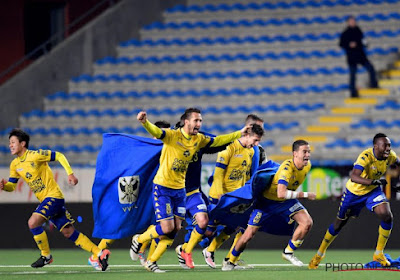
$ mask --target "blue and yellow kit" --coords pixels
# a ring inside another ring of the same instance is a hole
[[[263,196],[268,199],[276,201],[284,201],[286,198],[278,198],[277,194],[277,190],[278,184],[282,184],[286,186],[288,190],[295,191],[304,181],[307,175],[311,168],[311,162],[301,170],[297,169],[293,162],[293,159],[288,159],[282,163],[274,177],[270,187],[264,191]]]
[[[45,198],[50,197],[60,199],[64,199],[64,196],[58,184],[54,179],[52,172],[47,162],[58,160],[58,157],[66,158],[60,153],[48,150],[27,150],[23,156],[15,158],[10,165],[10,173],[9,182],[4,189],[7,191],[13,191],[19,178],[22,178],[28,185],[40,202],[42,202]],[[69,175],[73,173],[68,163],[63,165]]]
[[[375,180],[379,179],[386,173],[387,167],[393,164],[397,161],[397,156],[395,152],[391,150],[390,154],[387,159],[383,160],[379,160],[375,157],[374,152],[372,147],[363,151],[358,157],[354,164],[354,168],[357,169],[362,170],[361,177],[370,179]],[[373,185],[364,185],[353,182],[349,179],[346,184],[347,189],[354,194],[359,196],[364,195],[370,192],[379,186]]]
[[[218,153],[213,183],[210,189],[209,196],[214,199],[218,199],[222,195],[240,188],[251,178],[251,169],[254,152],[254,148],[247,148],[242,145],[239,140],[236,140],[224,150]]]

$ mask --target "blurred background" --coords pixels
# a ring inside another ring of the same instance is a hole
[[[8,146],[8,134],[11,128],[20,127],[31,135],[31,148],[42,148],[60,151],[66,155],[80,181],[76,188],[68,186],[64,170],[53,166],[55,175],[66,196],[67,207],[78,220],[78,228],[87,233],[92,232],[91,192],[95,171],[97,154],[101,147],[103,133],[126,133],[149,137],[135,118],[139,110],[146,110],[151,121],[165,120],[174,125],[186,107],[199,107],[202,111],[204,131],[218,135],[240,129],[247,115],[253,113],[264,119],[266,134],[261,141],[269,159],[279,162],[291,157],[291,142],[301,138],[311,143],[313,168],[302,187],[306,190],[317,192],[319,201],[306,203],[316,226],[303,246],[315,249],[327,227],[335,216],[341,194],[353,163],[361,151],[372,146],[372,137],[382,131],[391,139],[393,151],[400,152],[400,59],[400,0],[272,0],[96,0],[2,0],[0,4],[0,176],[8,178],[8,168],[12,159]],[[11,243],[0,237],[0,248],[29,248],[35,246],[25,222],[36,206],[36,200],[25,183],[20,182],[15,193],[0,192],[0,209],[14,216],[3,215],[5,228],[0,235],[14,234],[22,236]],[[369,88],[368,72],[359,66],[356,81],[359,98],[349,98],[349,72],[345,53],[339,46],[340,33],[346,28],[346,20],[349,15],[354,16],[365,37],[365,50],[376,71],[379,88]],[[339,248],[374,248],[376,239],[378,220],[370,213],[363,213],[362,217],[345,229],[333,246]],[[400,212],[399,196],[395,191],[399,175],[398,170],[390,169],[387,175],[386,195],[390,198],[395,218],[394,232],[400,229],[396,222],[396,214]],[[279,237],[262,237],[251,243],[253,247],[282,248]],[[207,188],[207,179],[214,167],[215,157],[205,157],[202,187]],[[73,247],[60,234],[54,234],[52,246]],[[400,248],[400,242],[393,235],[387,248]],[[363,234],[359,240],[345,238],[355,231]]]

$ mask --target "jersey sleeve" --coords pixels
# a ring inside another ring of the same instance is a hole
[[[34,155],[33,157],[35,161],[44,162],[55,161],[56,159],[56,153],[55,151],[47,150],[38,150]]]
[[[285,162],[281,168],[278,171],[276,175],[278,178],[278,185],[281,184],[287,186],[289,185],[289,181],[291,177],[293,172],[292,167],[291,167],[289,162]]]
[[[17,183],[19,178],[20,178],[20,175],[17,173],[16,168],[14,163],[13,161],[10,165],[10,174],[9,179],[8,181],[12,183]]]
[[[218,153],[214,175],[213,182],[210,191],[210,196],[217,199],[223,194],[223,184],[227,166],[228,166],[230,159],[231,151],[231,147],[227,147],[227,149]]]
[[[399,165],[400,164],[399,159],[397,156],[397,155],[392,149],[389,156],[389,162],[388,160],[389,165],[395,164]]]
[[[368,153],[364,152],[358,156],[358,157],[355,163],[353,168],[356,169],[363,171],[368,165],[370,162],[371,157],[370,156]]]

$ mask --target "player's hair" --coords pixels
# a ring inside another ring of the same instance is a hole
[[[300,139],[298,141],[297,139],[294,143],[293,141],[292,148],[292,152],[297,151],[298,151],[300,146],[309,145],[309,143],[307,141]]]
[[[373,141],[374,146],[377,142],[379,138],[385,138],[388,136],[383,133],[378,133],[374,136]]]
[[[246,125],[251,122],[264,122],[264,120],[258,116],[254,114],[250,114],[246,117],[245,122]]]
[[[257,124],[253,124],[250,128],[249,130],[249,134],[255,134],[261,137],[264,135],[264,130],[261,126]]]
[[[171,127],[170,123],[164,120],[160,120],[158,121],[157,121],[153,124],[156,126],[160,128],[169,128]]]
[[[356,19],[354,15],[348,15],[346,18],[346,22],[347,22],[351,19],[357,20]]]
[[[25,148],[29,148],[29,144],[30,138],[29,134],[28,134],[22,130],[18,128],[14,128],[9,134],[9,139],[13,136],[17,137],[20,143],[21,142],[23,141],[27,144],[25,144]]]
[[[200,109],[194,108],[187,108],[184,113],[181,117],[181,121],[184,123],[185,120],[189,120],[191,116],[192,113],[199,113],[199,114],[201,113]]]

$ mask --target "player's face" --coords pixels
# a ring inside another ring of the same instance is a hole
[[[201,127],[202,123],[202,117],[200,113],[197,113],[193,112],[190,117],[189,120],[185,120],[185,126],[187,126],[187,131],[189,135],[197,135]]]
[[[391,142],[389,138],[387,137],[381,137],[383,138],[378,138],[376,143],[374,146],[374,151],[378,159],[386,159],[389,157],[391,149]]]
[[[294,151],[294,159],[298,168],[301,169],[306,166],[307,166],[310,160],[311,150],[309,145],[303,145],[299,147],[297,151]]]
[[[250,134],[252,135],[247,135],[246,137],[247,139],[246,144],[246,148],[253,148],[253,147],[258,145],[261,139],[261,137],[255,134]]]
[[[12,155],[19,155],[23,152],[24,148],[23,142],[24,143],[25,143],[24,141],[20,142],[18,138],[15,136],[11,136],[9,140],[9,145],[10,151]]]

